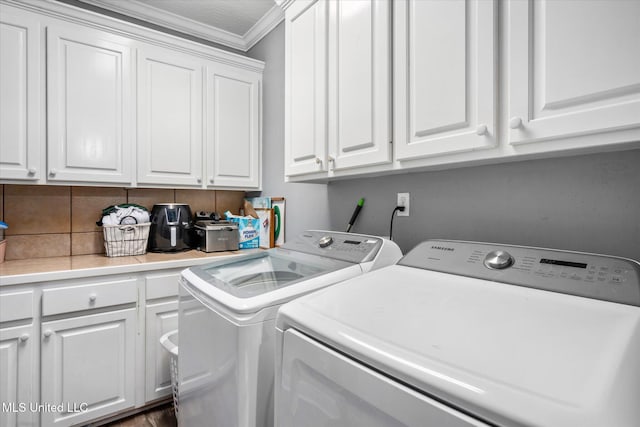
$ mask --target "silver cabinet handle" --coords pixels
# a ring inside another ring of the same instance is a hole
[[[488,133],[488,129],[487,125],[483,124],[481,124],[477,126],[476,133],[478,136],[482,136],[487,134]]]
[[[23,342],[27,341],[30,337],[30,335],[26,333],[22,334],[19,338],[19,341],[22,342]]]
[[[328,156],[327,160],[330,165],[331,165],[331,169],[335,169],[335,158],[331,156]]]
[[[55,169],[51,169],[49,173],[49,174],[51,177],[55,177],[56,173],[57,175],[57,170]]]
[[[201,178],[197,178],[197,183],[200,183],[198,184],[202,183],[202,179]]]
[[[36,174],[37,170],[37,169],[32,167],[28,169],[28,175],[32,176]]]
[[[323,163],[322,159],[321,159],[318,157],[316,157],[315,160],[316,164],[322,165],[321,164]]]
[[[43,334],[45,338],[49,338],[53,333],[53,331],[51,330],[45,330],[43,333]]]
[[[516,129],[522,126],[523,122],[521,117],[515,116],[516,117],[512,117],[509,122],[509,125],[511,129]]]
[[[212,177],[210,178],[209,179],[209,183],[213,184],[214,182],[214,178]]]
[[[94,293],[89,295],[89,300],[92,304],[93,303],[96,301],[97,298],[97,295]]]

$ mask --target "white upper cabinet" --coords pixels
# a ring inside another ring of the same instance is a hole
[[[137,184],[166,184],[182,186],[202,186],[202,112],[203,88],[202,80],[203,62],[191,56],[173,50],[150,46],[142,46],[138,52],[138,169]]]
[[[391,2],[368,0],[329,1],[328,51],[329,55],[328,116],[329,170],[335,170],[391,162],[391,87],[390,52]]]
[[[256,188],[260,187],[260,107],[261,75],[252,71],[239,69],[221,64],[213,64],[207,67],[206,78],[206,137],[205,150],[207,178],[207,186],[223,187]]]
[[[3,6],[0,18],[0,179],[36,181],[44,175],[41,156],[44,152],[45,140],[41,131],[41,107],[40,36],[40,28],[38,20],[29,14],[18,11],[8,11]]]
[[[285,174],[290,176],[325,171],[327,170],[327,21],[328,3],[323,0],[299,0],[290,6],[285,14]]]
[[[394,141],[396,158],[402,160],[474,150],[496,145],[496,32],[496,5],[494,0],[451,0],[447,1],[431,0],[400,0],[394,2]]]
[[[509,77],[508,142],[513,145],[577,136],[595,136],[598,144],[624,142],[617,132],[640,127],[640,1],[604,1],[539,0],[533,1],[513,1],[508,3],[508,27],[509,42],[508,55]]]
[[[63,24],[47,27],[48,161],[48,180],[53,181],[74,181],[128,184],[132,182],[133,148],[133,100],[132,91],[131,54],[128,40],[106,32]]]
[[[58,2],[3,1],[0,9],[0,183],[62,184],[149,187],[259,189],[261,184],[261,115],[263,62],[89,12]]]
[[[285,19],[285,174],[289,176],[350,169],[355,167],[387,163],[391,161],[390,100],[391,87],[390,72],[390,47],[391,3],[371,0],[352,0],[343,2],[322,0],[297,0],[286,10]]]

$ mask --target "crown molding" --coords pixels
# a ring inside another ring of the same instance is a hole
[[[0,8],[8,6],[17,8],[42,15],[44,25],[48,25],[47,17],[81,25],[85,27],[104,31],[124,37],[132,41],[134,46],[137,41],[183,52],[217,62],[227,64],[252,71],[262,72],[265,66],[264,62],[230,51],[210,46],[178,36],[106,15],[53,0],[0,0]]]
[[[104,0],[80,0],[81,2],[128,16],[179,32],[223,45],[238,50],[246,52],[281,22],[284,16],[282,8],[275,5],[250,29],[242,36],[174,14],[135,0],[131,0],[119,2],[112,2]]]
[[[275,4],[274,6],[244,34],[243,38],[246,44],[246,52],[250,49],[275,28],[279,24],[284,20],[284,14],[282,8]]]

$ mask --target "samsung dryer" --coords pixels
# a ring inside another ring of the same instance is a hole
[[[411,251],[396,265],[377,270],[283,305],[277,317],[276,392],[276,426],[281,427],[315,426],[372,427],[415,426],[604,427],[640,427],[640,265],[632,260],[591,254],[512,246],[450,241],[426,241]]]
[[[182,273],[179,299],[178,418],[179,425],[185,427],[248,427],[273,425],[273,399],[275,316],[280,305],[295,298],[377,268],[393,264],[403,255],[395,243],[379,237],[327,231],[307,231],[278,248],[237,256],[186,270]]]

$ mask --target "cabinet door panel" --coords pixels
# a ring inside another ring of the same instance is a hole
[[[178,301],[171,301],[162,303],[152,304],[148,305],[146,309],[146,374],[145,401],[148,402],[171,395],[170,356],[164,349],[160,343],[160,338],[166,333],[178,329]]]
[[[139,50],[138,79],[139,88],[138,95],[139,126],[138,151],[138,184],[164,184],[200,186],[202,175],[202,64],[194,58],[166,49],[146,47]]]
[[[40,72],[40,30],[38,21],[26,14],[15,15],[3,9],[0,18],[0,179],[38,180],[41,176],[41,149],[45,142],[41,135],[40,108],[41,103],[40,94],[41,81]]]
[[[330,61],[329,84],[329,137],[330,153],[334,164],[329,166],[336,169],[390,162],[391,158],[390,133],[390,3],[367,0],[355,0],[347,2],[330,2],[329,39],[330,58],[335,60],[335,64]]]
[[[42,417],[43,425],[71,425],[132,407],[134,403],[135,378],[134,374],[135,354],[135,335],[136,309],[124,310],[42,323],[43,341],[41,348],[42,383],[42,400],[53,405],[64,404],[64,410],[60,412],[43,412]],[[85,411],[73,412],[74,406],[68,407],[67,403],[80,405],[86,404]]]
[[[84,29],[62,28],[49,28],[47,35],[48,73],[48,96],[49,138],[48,143],[49,179],[55,181],[71,181],[121,183],[130,183],[133,148],[131,110],[131,74],[130,51],[125,42],[107,33]]]
[[[394,3],[394,44],[394,73],[395,91],[394,106],[395,122],[394,143],[397,159],[404,160],[492,147],[496,145],[495,47],[496,33],[496,5],[494,1],[474,0],[470,1],[454,0],[444,2],[435,0],[401,0]]]
[[[33,336],[33,325],[0,329],[0,401],[4,405],[9,404],[10,408],[3,408],[0,412],[0,426],[34,425],[36,416],[30,407],[30,403],[38,401],[34,390],[34,370],[35,366]]]
[[[219,65],[208,67],[207,76],[207,94],[208,98],[207,125],[207,163],[208,185],[250,188],[258,188],[260,184],[259,158],[260,154],[260,79],[257,74]]]
[[[511,42],[509,52],[509,97],[510,105],[509,118],[514,120],[509,135],[510,144],[517,144],[548,140],[553,138],[595,134],[640,127],[640,3],[627,1],[596,1],[581,3],[570,1],[547,1],[509,2],[509,29]]]
[[[316,1],[297,1],[286,11],[285,46],[285,175],[296,175],[326,170],[326,152],[327,136],[326,132],[327,86],[327,12],[328,2],[315,0]]]

